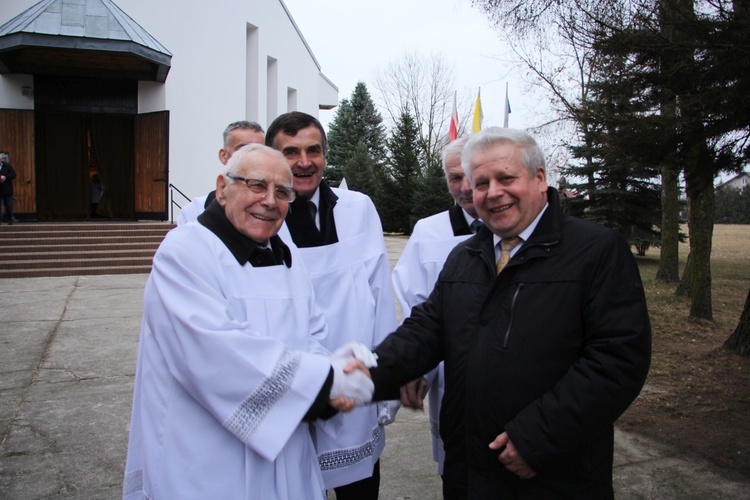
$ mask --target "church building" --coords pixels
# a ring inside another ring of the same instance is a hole
[[[103,217],[119,220],[172,220],[191,197],[206,193],[215,187],[215,178],[222,170],[217,154],[222,145],[222,132],[229,123],[240,120],[256,121],[265,128],[279,114],[296,110],[318,116],[318,110],[334,108],[338,102],[338,89],[324,74],[283,0],[115,0],[1,0],[0,5],[0,150],[7,151],[16,171],[14,212],[19,220],[64,221]],[[92,181],[104,187],[95,215],[90,211]]]

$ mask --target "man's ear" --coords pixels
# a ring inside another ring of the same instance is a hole
[[[548,187],[547,183],[546,172],[544,168],[540,166],[537,170],[537,174],[536,177],[539,183],[540,187],[540,192],[546,193]]]
[[[220,205],[224,206],[226,202],[226,189],[228,186],[227,178],[222,174],[217,177],[216,184],[216,198]]]
[[[219,159],[222,164],[226,165],[230,157],[230,156],[224,148],[223,148],[219,150],[218,155]]]

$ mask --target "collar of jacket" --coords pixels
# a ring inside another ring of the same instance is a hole
[[[449,210],[449,219],[453,230],[454,236],[467,235],[471,235],[472,233],[471,228],[467,222],[462,208],[458,205],[453,205]]]
[[[326,209],[332,210],[335,206],[337,202],[338,197],[332,190],[325,180],[321,180],[319,187],[320,191],[320,197],[325,205]]]
[[[239,232],[227,218],[222,207],[215,198],[198,218],[198,222],[214,233],[225,245],[242,267],[249,262],[250,256],[259,245],[255,241]],[[288,268],[293,264],[290,250],[276,234],[269,239],[276,263],[284,263]]]
[[[561,214],[558,191],[550,186],[547,191],[547,200],[549,205],[540,220],[530,238],[526,241],[517,254],[520,261],[548,253],[560,240],[560,220]],[[470,253],[481,254],[491,267],[495,261],[494,255],[493,233],[484,225],[475,236],[468,240],[466,248]]]

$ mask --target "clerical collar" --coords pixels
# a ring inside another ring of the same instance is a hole
[[[226,217],[223,207],[215,199],[198,218],[198,222],[214,233],[225,245],[242,267],[249,262],[255,267],[270,265],[264,258],[250,258],[264,251],[262,247],[250,238],[239,232]],[[287,267],[291,267],[292,259],[290,250],[276,234],[269,239],[273,255],[274,264],[284,263]]]

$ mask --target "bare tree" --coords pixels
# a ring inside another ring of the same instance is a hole
[[[392,61],[376,73],[374,87],[377,99],[385,110],[386,119],[395,124],[403,113],[408,113],[415,119],[419,132],[419,147],[426,166],[440,161],[440,152],[446,141],[456,87],[455,69],[438,53],[427,57],[414,52],[404,54],[401,58]],[[465,131],[468,113],[459,122],[459,133]],[[459,104],[466,101],[465,91],[459,91]]]

